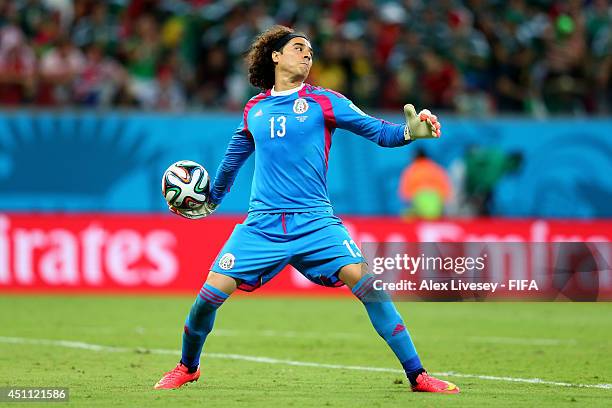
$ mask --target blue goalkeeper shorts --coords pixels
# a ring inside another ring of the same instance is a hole
[[[212,271],[240,280],[239,289],[251,292],[270,280],[289,264],[299,271],[312,282],[325,286],[339,286],[343,285],[338,276],[339,271],[344,265],[365,262],[360,250],[352,239],[340,219],[333,215],[331,209],[302,213],[251,213],[242,224],[238,224],[211,266]]]

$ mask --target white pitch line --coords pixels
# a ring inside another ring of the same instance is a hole
[[[25,344],[55,346],[93,351],[112,352],[135,352],[170,355],[181,355],[180,351],[167,349],[153,349],[107,346],[75,341],[25,338],[0,336],[0,343],[17,344]],[[308,362],[235,354],[213,353],[205,353],[206,357],[210,358],[229,359],[261,363],[322,368],[380,372],[403,373],[403,370],[379,367],[353,366]],[[538,384],[568,387],[606,389],[612,389],[612,384],[577,384],[544,380],[537,378],[521,378],[460,373],[449,371],[450,372],[431,373],[436,376],[449,377],[470,378],[486,380]]]

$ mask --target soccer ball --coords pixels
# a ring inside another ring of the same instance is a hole
[[[173,164],[164,172],[162,180],[162,193],[167,202],[174,207],[178,209],[193,209],[203,205],[208,196],[210,185],[210,178],[205,168],[198,163],[188,160],[182,160]]]

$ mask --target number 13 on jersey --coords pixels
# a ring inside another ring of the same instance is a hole
[[[274,138],[276,133],[276,136],[280,137],[284,137],[286,133],[286,117],[284,116],[280,116],[276,117],[272,116],[269,121],[270,123],[270,134],[271,138]],[[280,129],[275,131],[275,121]]]
[[[352,257],[362,257],[362,254],[359,249],[355,242],[352,240],[349,241],[344,239],[343,244],[348,250]],[[352,246],[353,247],[355,248],[353,250]]]

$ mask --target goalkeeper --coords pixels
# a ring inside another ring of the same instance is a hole
[[[177,388],[200,377],[200,357],[204,343],[213,326],[217,310],[236,289],[252,291],[269,281],[289,263],[314,283],[327,286],[340,286],[346,284],[363,304],[376,331],[388,344],[399,360],[414,391],[449,393],[458,393],[459,389],[453,384],[433,377],[425,371],[404,322],[386,293],[374,289],[372,276],[359,249],[340,220],[334,215],[327,191],[327,169],[332,137],[336,128],[346,129],[383,147],[401,147],[417,139],[440,137],[440,126],[436,117],[426,110],[417,113],[412,105],[405,105],[406,125],[393,124],[369,116],[339,93],[304,83],[312,66],[313,50],[307,37],[283,26],[274,26],[257,37],[251,45],[247,58],[250,83],[264,90],[246,103],[241,122],[231,139],[210,191],[209,202],[197,209],[187,210],[170,209],[177,214],[190,219],[196,219],[211,215],[231,186],[240,167],[253,152],[257,151],[248,217],[242,224],[238,224],[213,263],[207,278],[186,319],[183,335],[182,356],[181,361],[154,386],[158,389]]]

